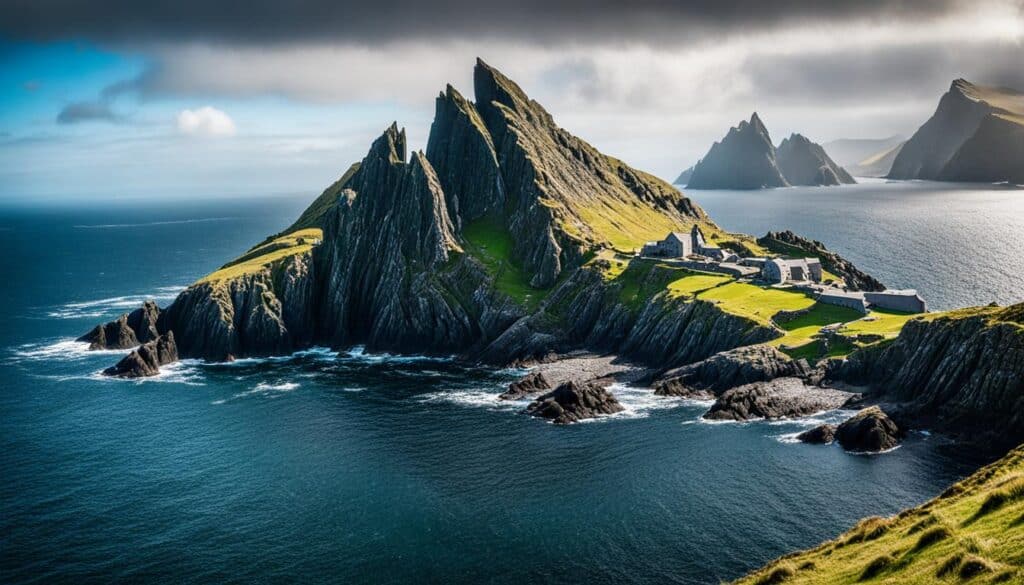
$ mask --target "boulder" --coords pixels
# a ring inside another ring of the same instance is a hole
[[[135,378],[159,375],[159,367],[177,361],[179,356],[172,331],[168,333],[142,345],[120,361],[115,365],[103,371],[104,375],[108,376],[126,378]]]
[[[856,452],[876,452],[890,449],[898,445],[904,434],[902,430],[879,407],[875,406],[862,410],[838,426],[835,433],[835,438],[845,450]]]
[[[762,344],[742,347],[718,353],[702,361],[668,372],[664,378],[655,384],[655,394],[665,396],[679,396],[699,398],[716,396],[727,390],[741,385],[770,380],[782,377],[799,377],[808,375],[811,369],[805,360],[794,360],[774,347]]]
[[[499,398],[503,400],[517,400],[552,389],[551,383],[542,372],[532,372],[520,380],[509,385],[508,390],[500,394]]]
[[[557,424],[566,424],[603,415],[613,414],[625,410],[611,393],[599,385],[591,382],[583,383],[569,381],[560,385],[554,390],[541,396],[527,407],[525,412],[530,415],[547,419]]]
[[[795,438],[802,442],[812,444],[825,444],[832,443],[835,439],[836,426],[829,424],[823,424],[801,433]]]
[[[838,390],[807,385],[802,379],[787,377],[765,382],[757,382],[737,387],[722,394],[703,418],[710,420],[731,420],[740,421],[764,418],[773,419],[804,416],[822,411],[839,408],[851,398],[851,394]]]

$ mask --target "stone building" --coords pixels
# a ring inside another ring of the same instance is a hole
[[[822,282],[822,269],[819,258],[804,258],[790,259],[778,257],[767,260],[764,264],[762,271],[762,277],[769,282],[781,284],[792,282]]]
[[[674,258],[680,258],[688,256],[693,253],[693,247],[691,238],[679,232],[670,232],[663,240],[654,242],[647,242],[643,247],[641,251],[641,256],[650,256]]]
[[[865,301],[870,304],[873,308],[878,308],[911,313],[923,313],[928,311],[927,304],[925,300],[918,294],[916,290],[887,290],[879,292],[864,292]]]

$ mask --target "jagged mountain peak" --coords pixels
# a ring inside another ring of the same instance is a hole
[[[407,154],[407,141],[406,132],[404,128],[399,129],[397,122],[393,122],[372,144],[367,156],[370,157],[378,157],[393,163],[405,163]]]

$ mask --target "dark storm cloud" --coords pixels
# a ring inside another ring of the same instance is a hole
[[[532,0],[489,2],[478,0],[393,0],[386,2],[311,0],[241,2],[200,0],[100,0],[92,2],[77,0],[8,0],[2,9],[0,33],[10,37],[37,40],[72,37],[103,41],[180,40],[239,42],[286,42],[320,40],[336,42],[368,43],[430,38],[517,38],[551,42],[618,39],[656,42],[679,38],[685,31],[759,29],[795,21],[843,21],[848,19],[929,18],[948,13],[957,0],[842,0],[829,2],[818,0],[704,0],[682,1],[658,0]]]
[[[87,101],[71,103],[63,108],[57,116],[56,121],[60,124],[73,124],[83,122],[95,121],[104,122],[117,122],[122,119],[111,109],[110,103],[100,100],[98,101]]]
[[[930,96],[945,90],[955,77],[963,77],[978,84],[1024,88],[1024,45],[990,40],[984,43],[952,45],[935,42],[900,48],[897,52],[888,47],[790,55],[759,54],[746,60],[742,69],[760,93],[796,102],[844,104],[876,102],[887,99]]]

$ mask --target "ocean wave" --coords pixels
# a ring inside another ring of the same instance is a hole
[[[215,217],[213,218],[200,218],[180,220],[168,220],[138,223],[104,224],[86,224],[74,225],[73,227],[77,229],[100,229],[123,228],[148,227],[153,226],[213,222],[235,220],[237,217]]]
[[[130,351],[125,349],[109,350],[89,350],[89,343],[63,338],[57,341],[21,345],[11,351],[12,361],[78,361],[92,357],[116,355],[121,356],[127,355]]]
[[[217,405],[224,404],[230,401],[253,396],[273,396],[292,391],[300,387],[299,383],[291,382],[260,382],[255,387],[250,390],[234,394],[228,398],[213,401],[212,404]]]
[[[375,353],[367,353],[364,346],[355,346],[338,354],[338,360],[372,363],[380,363],[384,362],[395,363],[438,362],[450,362],[454,361],[454,356],[432,356],[420,354],[393,354],[385,352]]]
[[[594,421],[621,419],[636,419],[649,417],[653,411],[673,409],[686,405],[686,400],[681,398],[655,395],[652,388],[632,386],[613,382],[607,389],[623,407],[624,411],[587,420]]]
[[[490,389],[472,388],[474,389],[445,390],[420,395],[416,399],[426,403],[448,403],[471,407],[481,407],[491,410],[521,410],[529,400],[503,400],[499,398],[500,392]]]
[[[287,362],[295,359],[312,358],[317,361],[334,361],[338,353],[328,347],[316,346],[307,349],[280,356],[251,357],[239,358],[229,362],[220,362],[208,364],[208,367],[215,368],[228,368]]]
[[[173,300],[186,286],[167,286],[158,287],[153,294],[141,294],[127,295],[94,300],[70,302],[51,308],[46,313],[48,317],[63,319],[96,318],[102,317],[116,311],[132,310],[141,306],[146,300],[163,301]]]

